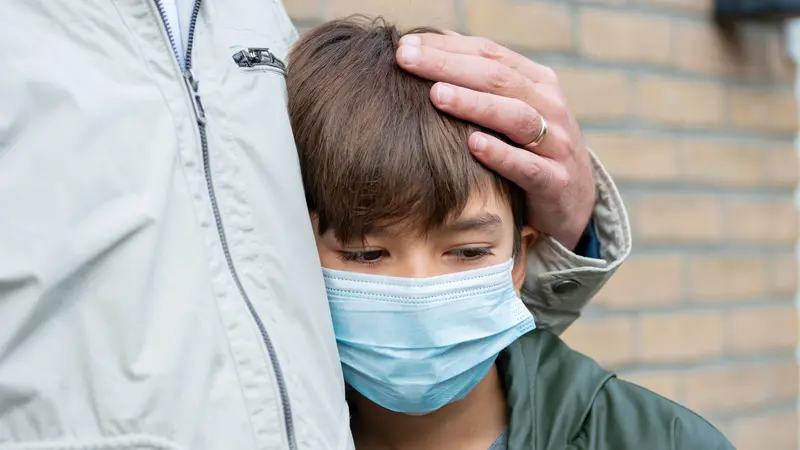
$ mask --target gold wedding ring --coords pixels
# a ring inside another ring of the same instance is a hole
[[[538,134],[531,143],[530,145],[536,146],[540,144],[546,135],[548,130],[548,127],[547,122],[543,116],[539,116],[541,117],[541,126],[540,130]]]

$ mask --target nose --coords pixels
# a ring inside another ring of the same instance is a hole
[[[417,255],[409,255],[402,264],[401,274],[397,275],[408,278],[426,278],[444,274],[447,271],[437,263],[436,260],[428,255],[419,254]]]

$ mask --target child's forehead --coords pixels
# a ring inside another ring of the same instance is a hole
[[[483,185],[475,186],[471,190],[466,204],[461,212],[449,219],[454,220],[467,216],[473,216],[482,212],[499,212],[506,211],[511,214],[511,205],[508,193],[502,191],[495,185]]]
[[[411,216],[388,219],[375,224],[367,231],[366,235],[407,236],[419,237],[424,236],[447,234],[456,234],[473,231],[496,232],[513,231],[513,213],[507,195],[495,189],[473,189],[470,194],[469,199],[461,210],[451,212],[441,223],[432,224],[428,218]]]

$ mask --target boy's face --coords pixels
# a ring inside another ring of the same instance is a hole
[[[328,230],[323,236],[318,235],[314,221],[317,246],[322,266],[329,269],[411,278],[425,278],[501,264],[513,256],[515,227],[511,206],[491,190],[481,190],[475,189],[462,213],[438,228],[424,233],[414,232],[403,226],[388,226],[352,242],[339,242],[332,230]],[[522,231],[522,252],[514,268],[514,279],[518,291],[524,279],[525,251],[534,237],[534,231],[526,226]]]

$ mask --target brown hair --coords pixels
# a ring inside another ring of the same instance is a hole
[[[511,204],[518,231],[524,217],[524,199],[519,188],[483,167],[471,154],[467,145],[468,138],[476,129],[496,135],[475,125],[452,117],[438,111],[428,99],[433,82],[408,74],[396,64],[395,57],[401,33],[393,26],[380,19],[371,20],[363,16],[352,17],[328,22],[306,33],[294,46],[289,57],[287,79],[290,116],[298,150],[309,211],[317,216],[319,234],[331,229],[342,242],[364,237],[377,227],[402,224],[422,233],[462,213],[474,189],[491,189]],[[408,32],[440,32],[433,29],[416,29]]]

